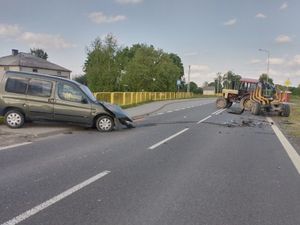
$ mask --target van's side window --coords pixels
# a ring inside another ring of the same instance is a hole
[[[15,93],[24,94],[26,93],[27,85],[27,80],[18,79],[12,78],[8,78],[6,83],[5,90],[6,92],[10,92]]]
[[[68,84],[64,83],[58,83],[58,91],[57,93],[60,99],[68,101],[77,102],[83,102],[81,101],[85,98],[84,97],[81,91],[77,88]]]
[[[52,83],[47,81],[37,80],[30,80],[28,87],[28,91],[27,94],[30,95],[44,97],[50,97],[51,95],[52,87]]]

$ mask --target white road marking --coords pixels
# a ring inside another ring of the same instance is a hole
[[[156,148],[170,140],[187,131],[188,130],[190,129],[188,128],[186,128],[177,133],[157,143],[148,148],[148,149],[152,150]]]
[[[211,114],[214,115],[223,109],[220,109],[216,111]]]
[[[180,111],[180,109],[176,109],[173,111]]]
[[[167,111],[167,113],[172,113],[174,111]]]
[[[165,113],[157,113],[157,115],[163,115]]]
[[[22,146],[27,145],[33,143],[31,142],[25,142],[17,144],[1,147],[0,146],[0,151],[8,149]]]
[[[219,115],[220,114],[226,110],[226,109],[227,108],[223,109],[215,114],[215,115]]]
[[[25,212],[2,224],[0,225],[15,225],[23,221],[36,214],[54,204],[67,197],[83,188],[96,181],[110,173],[110,171],[104,171],[100,173],[77,185],[52,198],[44,202]]]
[[[297,152],[284,135],[280,130],[275,124],[273,120],[271,118],[267,117],[267,121],[271,123],[272,124],[271,126],[276,135],[280,141],[282,145],[286,151],[289,157],[296,168],[300,176],[300,157],[298,153]]]
[[[187,108],[182,108],[179,110],[185,110]]]
[[[208,117],[207,115],[207,117],[203,119],[196,123],[199,124],[203,122],[212,117],[210,114]]]

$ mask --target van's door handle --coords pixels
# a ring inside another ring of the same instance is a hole
[[[53,98],[49,98],[48,101],[50,103],[54,103],[55,101],[55,99]]]

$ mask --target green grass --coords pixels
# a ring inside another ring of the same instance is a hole
[[[281,125],[281,127],[285,130],[287,134],[297,138],[300,138],[300,96],[292,96],[291,101],[291,113],[289,117],[287,118],[282,118],[280,119]]]
[[[4,123],[4,117],[1,117],[0,115],[0,125]]]

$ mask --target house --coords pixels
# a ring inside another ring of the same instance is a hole
[[[56,64],[50,62],[44,59],[38,57],[29,53],[24,53],[17,50],[13,49],[12,54],[8,56],[0,57],[0,71],[5,71],[9,70],[14,71],[18,71],[33,72],[51,75],[62,77],[70,79],[70,75],[71,71],[63,67]]]
[[[203,95],[215,95],[215,87],[213,87],[207,86],[209,87],[204,87],[203,90]]]

